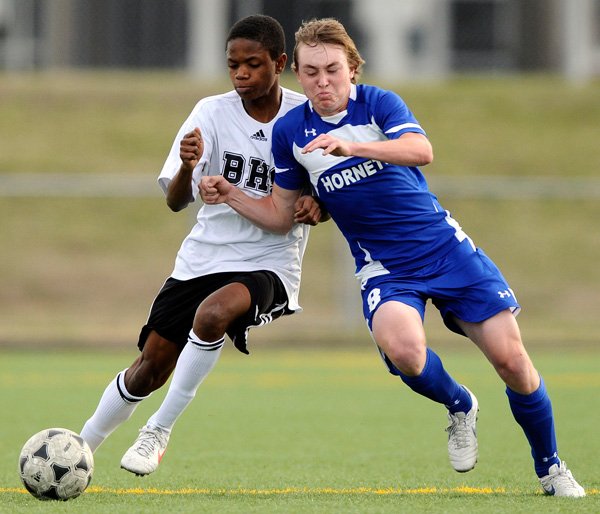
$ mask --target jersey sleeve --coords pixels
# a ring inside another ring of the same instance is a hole
[[[273,130],[273,139],[272,150],[275,167],[275,172],[274,183],[285,189],[292,190],[300,190],[306,185],[306,172],[302,166],[297,162],[294,156],[294,124],[285,116],[275,123]]]
[[[201,131],[204,148],[202,156],[199,161],[193,172],[192,179],[192,190],[193,200],[197,199],[198,191],[198,186],[211,155],[214,141],[212,126],[210,118],[207,114],[202,101],[196,104],[193,110],[180,128],[173,142],[169,153],[158,178],[158,184],[166,195],[170,183],[179,170],[182,163],[180,156],[180,144],[185,134],[192,131],[198,127]]]
[[[375,109],[375,120],[389,139],[396,139],[408,132],[420,133],[426,136],[426,133],[401,97],[391,91],[385,91],[381,90]]]

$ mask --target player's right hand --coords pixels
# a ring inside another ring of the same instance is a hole
[[[195,128],[194,130],[184,135],[184,136],[180,143],[180,157],[183,164],[193,170],[197,165],[203,153],[204,147],[202,136],[199,128]]]
[[[321,220],[321,210],[320,205],[312,195],[303,195],[294,203],[294,222],[307,224],[313,226],[317,225]]]
[[[217,204],[226,202],[226,197],[229,192],[234,186],[222,176],[202,176],[199,187],[199,191],[202,199],[205,204]]]

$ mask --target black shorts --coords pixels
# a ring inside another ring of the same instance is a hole
[[[275,273],[268,271],[257,271],[253,272],[227,272],[208,275],[184,281],[169,277],[155,299],[147,322],[142,329],[139,337],[138,348],[142,350],[149,334],[153,329],[162,337],[183,347],[187,342],[189,333],[192,328],[195,314],[202,301],[212,293],[231,283],[240,283],[246,286],[251,295],[251,306],[247,313],[239,318],[228,328],[227,333],[238,350],[247,354],[247,337],[249,328],[266,324],[282,315],[291,313],[288,307],[288,296],[282,283]]]

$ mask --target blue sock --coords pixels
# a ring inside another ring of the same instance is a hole
[[[414,391],[438,403],[444,404],[452,414],[460,411],[467,412],[472,408],[472,401],[469,393],[448,374],[444,368],[439,356],[427,347],[426,365],[419,376],[409,376],[402,374],[399,370],[395,369],[397,375]]]
[[[521,426],[530,445],[536,473],[539,477],[546,476],[551,465],[560,463],[557,454],[557,447],[553,417],[552,406],[543,381],[540,376],[540,385],[538,389],[529,395],[518,394],[507,387],[506,390],[511,410],[516,421]]]

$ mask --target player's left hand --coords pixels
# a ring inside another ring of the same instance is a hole
[[[314,197],[308,195],[304,195],[297,200],[294,206],[294,222],[307,224],[312,226],[316,225],[321,221],[322,215],[321,209],[319,204]]]
[[[303,154],[309,153],[319,148],[323,149],[322,155],[347,156],[353,155],[351,151],[351,142],[337,138],[328,134],[321,134],[306,145],[302,150]]]

